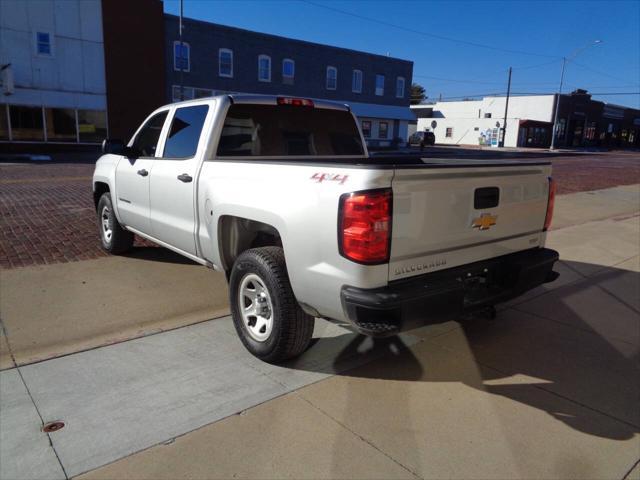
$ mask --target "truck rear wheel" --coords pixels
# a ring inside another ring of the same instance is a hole
[[[109,192],[105,192],[100,198],[97,209],[100,236],[101,240],[102,248],[106,251],[112,254],[121,254],[131,249],[133,245],[134,237],[132,233],[122,228],[116,217]]]
[[[244,346],[256,357],[267,362],[276,363],[295,357],[306,350],[312,337],[314,326],[314,318],[308,315],[300,308],[293,293],[287,272],[283,250],[278,247],[263,247],[245,251],[235,261],[231,274],[229,284],[231,310],[235,328]]]

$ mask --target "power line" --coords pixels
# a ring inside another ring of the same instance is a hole
[[[442,100],[465,99],[469,98],[470,99],[480,97],[496,97],[505,96],[506,92],[500,92],[496,93],[468,94],[465,95],[442,97]],[[554,95],[558,92],[511,92],[510,96],[547,96]],[[640,95],[640,91],[638,92],[597,92],[593,93],[589,92],[589,95],[609,96],[626,95]]]
[[[446,78],[432,76],[426,75],[414,74],[413,77],[423,78],[436,80],[449,82],[460,83],[484,84],[487,85],[501,85],[505,82],[484,82],[472,80],[466,80]]]
[[[423,78],[436,80],[445,82],[464,83],[478,84],[491,85],[504,85],[504,82],[487,82],[472,80],[467,80],[446,78],[426,75],[420,74],[414,74],[413,77]],[[515,84],[520,86],[551,85],[556,85],[557,82],[514,82]],[[616,88],[615,86],[610,88]],[[507,69],[505,72],[509,70]]]
[[[635,92],[587,92],[588,95],[593,96],[597,95],[604,96],[628,95],[640,95],[640,91]],[[540,93],[541,92],[533,93],[529,93],[523,92],[525,93],[513,93],[513,95],[553,95],[558,92],[554,92]],[[561,94],[564,95],[572,95],[570,94]]]
[[[370,22],[375,23],[411,33],[423,36],[470,46],[508,53],[555,59],[553,61],[545,62],[540,64],[528,65],[517,67],[513,67],[513,70],[522,70],[538,68],[558,63],[562,57],[555,55],[549,55],[519,50],[507,49],[490,45],[435,34],[409,28],[393,23],[362,15],[319,3],[311,0],[298,0],[313,6]],[[492,85],[497,85],[503,82],[482,82],[474,80],[461,80],[427,76],[425,75],[414,75],[414,77],[428,78],[438,80],[460,83],[468,83]],[[570,60],[573,64],[596,73],[624,82],[628,81],[574,61]],[[535,85],[532,82],[525,85]],[[553,83],[543,83],[550,86]],[[478,78],[487,78],[487,76],[477,77]]]
[[[524,66],[517,67],[513,67],[514,70],[521,70],[532,69],[559,63],[562,59],[557,59],[552,61],[539,64]]]
[[[613,79],[624,82],[628,82],[630,80],[628,79],[624,79],[609,74],[585,65],[574,61],[571,61],[572,64],[587,70],[589,70],[593,72]]]
[[[561,58],[556,55],[548,55],[518,50],[506,49],[494,46],[454,38],[430,33],[405,27],[385,21],[365,16],[333,7],[317,3],[310,0],[298,0],[314,6],[320,8],[356,18],[386,26],[427,37],[471,46],[481,48],[509,53],[516,54],[547,58]]]

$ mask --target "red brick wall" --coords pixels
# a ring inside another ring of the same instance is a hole
[[[164,30],[163,5],[160,0],[102,0],[102,9],[109,136],[127,141],[139,125],[151,111],[165,103]]]

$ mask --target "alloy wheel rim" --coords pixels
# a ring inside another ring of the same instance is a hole
[[[242,317],[243,324],[253,340],[260,342],[265,342],[269,337],[273,328],[273,308],[271,298],[263,280],[257,274],[247,274],[242,280],[239,287],[239,307]]]
[[[111,242],[112,234],[113,233],[110,224],[110,210],[108,206],[104,206],[101,213],[101,221],[103,237],[106,242],[109,243]]]

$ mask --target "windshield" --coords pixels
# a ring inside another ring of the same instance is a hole
[[[235,104],[230,106],[223,128],[217,154],[219,156],[327,156],[364,155],[364,150],[356,123],[350,112],[337,110],[284,105],[267,105]]]

